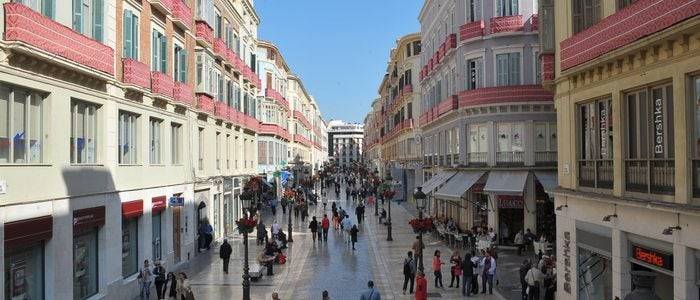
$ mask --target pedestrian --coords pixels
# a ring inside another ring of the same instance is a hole
[[[540,288],[544,278],[544,274],[538,269],[536,265],[533,264],[527,273],[525,279],[528,285],[527,290],[528,300],[540,300]]]
[[[416,262],[411,251],[408,251],[407,256],[404,260],[403,269],[404,280],[403,285],[403,293],[405,296],[406,292],[408,283],[410,282],[410,293],[412,294],[414,290],[414,283],[416,271]]]
[[[140,297],[143,299],[150,299],[150,287],[152,280],[152,274],[151,270],[149,266],[149,260],[144,260],[143,266],[139,273],[137,277],[140,283]]]
[[[223,272],[228,275],[228,269],[230,258],[232,252],[232,248],[228,242],[227,239],[224,239],[222,245],[220,246],[219,253],[221,260],[222,258],[223,266]]]
[[[365,292],[363,292],[360,298],[360,300],[381,300],[381,296],[379,291],[374,288],[374,282],[370,280],[367,284],[368,288]]]
[[[330,300],[329,293],[327,290],[324,290],[322,293],[322,300]]]
[[[271,296],[272,298],[272,300],[280,300],[279,296],[277,292],[273,292]]]
[[[441,267],[444,263],[441,261],[440,254],[440,250],[435,250],[433,259],[432,263],[432,267],[434,272],[435,278],[435,287],[438,288],[444,288],[442,281],[442,276]]]
[[[346,243],[349,245],[351,242],[351,236],[350,232],[352,228],[353,224],[348,215],[347,216],[346,214],[341,223],[343,231],[344,231],[346,239]]]
[[[175,298],[177,295],[177,288],[178,280],[174,272],[169,272],[167,276],[166,288],[168,287],[167,284],[168,283],[170,284],[168,290],[168,294],[169,298]]]
[[[305,222],[305,220],[308,215],[308,205],[307,203],[303,203],[300,208],[301,217],[301,221],[304,222]]]
[[[415,241],[412,246],[413,253],[415,254],[415,257],[420,258],[422,261],[422,253],[425,248],[425,246],[420,236],[417,236]],[[421,267],[423,267],[423,263],[421,260]]]
[[[486,284],[488,284],[489,290],[489,294],[492,294],[493,290],[493,278],[495,274],[496,267],[496,263],[495,259],[491,255],[490,249],[489,251],[486,251],[486,255],[482,261],[483,268],[482,279],[482,293],[486,293]]]
[[[326,214],[324,214],[324,216],[321,222],[321,224],[323,235],[323,240],[324,242],[327,241],[329,228],[330,226],[330,222]]]
[[[472,286],[473,282],[474,270],[475,265],[472,260],[472,256],[470,253],[466,253],[464,258],[462,261],[463,280],[462,291],[462,295],[469,297],[472,293]]]
[[[427,298],[427,281],[426,279],[423,271],[419,270],[417,273],[416,280],[416,290],[415,299],[418,300],[426,300]]]
[[[160,261],[154,261],[153,276],[155,277],[154,281],[156,289],[157,295],[157,299],[165,299],[165,287],[167,280],[166,271],[164,267],[162,266]]]
[[[271,211],[274,217],[276,214],[277,200],[274,198],[270,200],[270,203]]]
[[[322,202],[324,211],[325,211],[327,206],[328,200],[327,196],[325,191],[323,192],[322,193]]]
[[[519,277],[521,285],[521,298],[522,300],[526,300],[528,298],[527,287],[528,289],[528,284],[526,280],[526,276],[531,266],[530,260],[526,259],[525,259],[519,269]]]
[[[355,210],[355,212],[358,224],[361,224],[362,222],[362,214],[363,214],[361,205],[358,205]]]
[[[517,248],[517,254],[519,257],[522,253],[524,246],[524,235],[522,230],[519,230],[514,239],[514,244]]]
[[[281,202],[281,205],[283,210],[283,214],[287,214],[286,213],[287,204],[289,200],[288,200],[285,198],[283,198]]]
[[[277,220],[274,220],[272,226],[271,225],[271,230],[272,236],[274,240],[278,240],[279,238],[279,234],[281,227]]]
[[[314,216],[310,222],[309,226],[308,227],[310,230],[312,234],[312,238],[314,243],[315,243],[317,235],[318,227],[318,223],[315,216]]]
[[[453,264],[452,265],[450,269],[451,275],[451,282],[449,288],[453,287],[453,284],[456,278],[456,288],[459,288],[460,282],[460,278],[462,275],[462,264],[461,257],[459,251],[460,250],[455,250],[452,255],[449,261]]]
[[[265,225],[262,220],[259,220],[259,222],[257,226],[257,240],[256,244],[259,245],[264,245],[267,239],[267,230]]]
[[[481,265],[482,257],[476,255],[474,251],[471,251],[472,257],[471,259],[474,267],[473,270],[472,283],[471,288],[471,292],[475,295],[479,293],[479,287],[478,282],[479,282],[478,278],[481,273],[482,275],[483,266]]]
[[[355,244],[356,244],[358,240],[357,235],[359,231],[356,225],[353,225],[351,230],[350,231],[352,246],[352,250],[356,250],[355,248]]]

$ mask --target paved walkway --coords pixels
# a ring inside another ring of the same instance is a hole
[[[378,223],[372,207],[366,207],[366,221],[361,224],[358,239],[357,250],[353,251],[344,241],[342,233],[330,230],[328,243],[313,242],[307,228],[309,219],[303,224],[298,220],[293,220],[293,242],[286,251],[288,262],[284,266],[275,265],[275,276],[266,276],[251,285],[251,299],[269,300],[273,291],[279,292],[281,299],[320,299],[322,290],[329,290],[332,299],[357,300],[365,288],[368,280],[373,280],[380,291],[383,299],[413,299],[413,295],[402,295],[403,274],[403,259],[415,240],[415,236],[408,224],[408,219],[413,218],[409,208],[392,202],[393,242],[386,242],[387,227]],[[241,284],[243,244],[240,235],[229,239],[233,247],[233,251],[229,274],[223,274],[221,261],[218,257],[218,246],[194,259],[184,271],[190,276],[192,288],[198,299],[241,299],[242,289]],[[462,299],[459,289],[448,288],[450,279],[448,263],[443,272],[445,289],[437,289],[433,287],[433,272],[427,272],[429,298],[452,299]],[[425,266],[428,270],[434,249],[440,249],[446,261],[452,253],[443,243],[426,235]],[[335,202],[344,208],[351,216],[354,225],[357,221],[354,215],[354,205],[344,199],[330,199],[326,213],[330,214],[331,203]],[[286,234],[287,228],[287,217],[278,208],[278,215],[273,217],[268,211],[262,216],[268,228],[273,218],[277,219]],[[249,259],[254,263],[261,248],[255,245],[254,232],[249,241]],[[310,214],[320,220],[324,212],[321,204],[310,207]],[[481,295],[473,299],[504,299],[498,295]]]

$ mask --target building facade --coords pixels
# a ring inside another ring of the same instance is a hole
[[[296,167],[303,166],[316,170],[323,162],[323,158],[317,154],[322,148],[320,143],[321,137],[318,136],[322,133],[320,130],[323,126],[319,123],[323,122],[319,108],[314,97],[309,94],[303,84],[300,78],[290,73],[287,78],[289,88],[288,92],[292,107],[292,115],[289,122],[292,135],[292,142],[288,148],[288,163],[293,163]]]
[[[377,98],[372,103],[369,111],[365,117],[364,122],[364,138],[363,164],[371,170],[375,170],[383,173],[383,167],[381,159],[381,135],[380,137],[382,127],[381,116],[381,98]]]
[[[557,240],[557,299],[623,299],[634,290],[636,277],[648,272],[653,276],[652,289],[661,299],[700,299],[700,235],[698,167],[698,106],[700,96],[700,1],[641,0],[637,1],[596,0],[592,1],[551,1],[540,1],[540,22],[545,29],[542,36],[542,57],[545,85],[555,93],[559,138],[558,174],[560,187],[555,191]]]
[[[349,167],[362,163],[364,142],[364,135],[363,124],[353,123],[349,123],[339,120],[331,120],[328,124],[328,156],[337,166],[344,167]]]
[[[167,269],[174,270],[197,255],[197,227],[204,221],[214,226],[214,239],[236,235],[234,221],[241,217],[241,207],[237,197],[245,179],[258,173],[258,139],[266,123],[260,123],[259,97],[263,92],[259,74],[257,27],[260,21],[251,0],[135,1],[131,0],[43,1],[2,1],[0,29],[4,33],[0,45],[0,170],[0,236],[5,241],[0,262],[4,271],[0,299],[82,299],[93,298],[130,299],[138,295],[137,271],[144,260],[161,260]]]
[[[544,234],[553,238],[553,202],[544,190],[552,187],[556,180],[556,116],[551,92],[544,90],[541,85],[537,12],[537,1],[500,0],[496,1],[437,1],[427,0],[419,15],[422,43],[420,79],[421,113],[419,120],[423,167],[423,189],[430,198],[430,214],[452,218],[462,230],[478,225],[491,227],[497,232],[501,243],[510,244],[516,232],[529,229],[536,234]]]

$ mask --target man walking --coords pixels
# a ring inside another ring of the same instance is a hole
[[[281,227],[277,221],[275,219],[271,227],[271,231],[273,239],[274,240],[278,240],[279,238],[279,234]]]
[[[223,272],[228,275],[228,269],[230,258],[232,252],[232,248],[228,242],[227,243],[227,239],[224,239],[222,244],[219,250],[221,260],[222,258],[223,264]]]
[[[379,291],[374,288],[374,282],[370,280],[367,285],[368,286],[368,290],[367,290],[361,295],[360,300],[381,300],[381,296]]]
[[[482,283],[482,293],[486,293],[486,284],[488,283],[489,290],[489,294],[492,294],[493,288],[493,278],[495,274],[496,268],[496,261],[491,255],[490,251],[487,251],[482,263],[483,264]]]
[[[318,223],[315,216],[313,218],[312,216],[312,221],[310,221],[310,223],[308,227],[310,230],[312,234],[312,238],[314,243],[315,243],[317,235],[318,227]]]
[[[321,224],[323,235],[323,241],[327,241],[329,228],[330,226],[330,221],[325,213],[324,216],[321,222]]]
[[[413,294],[416,270],[416,263],[413,257],[413,253],[410,251],[408,251],[407,256],[404,260],[403,271],[404,276],[403,289],[403,293],[405,296],[406,292],[408,283],[410,282],[410,293]]]
[[[140,297],[143,299],[150,299],[150,287],[152,280],[152,273],[150,269],[148,260],[144,260],[143,267],[139,272],[137,277],[140,283]]]

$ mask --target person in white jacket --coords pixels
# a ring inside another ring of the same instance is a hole
[[[528,285],[527,292],[528,296],[528,300],[540,300],[540,288],[544,279],[544,275],[534,264],[530,269],[525,276],[525,279]]]

